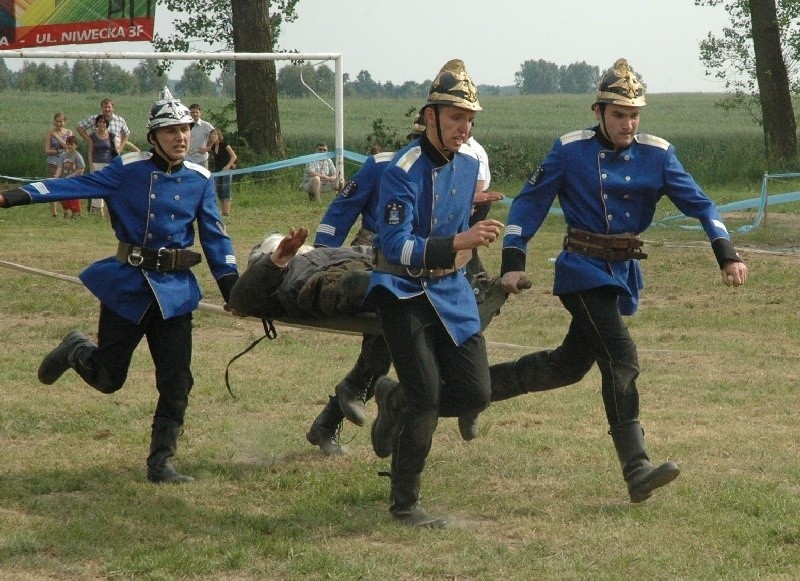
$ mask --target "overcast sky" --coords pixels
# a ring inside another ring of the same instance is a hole
[[[435,0],[408,0],[396,2],[369,0],[300,0],[297,6],[298,20],[284,27],[280,39],[280,48],[311,52],[341,52],[345,71],[353,78],[362,70],[368,70],[375,81],[401,83],[407,80],[421,81],[433,78],[441,65],[451,58],[462,58],[476,84],[513,85],[514,75],[524,61],[541,59],[563,65],[584,61],[603,70],[610,67],[617,58],[625,57],[646,82],[650,92],[724,91],[720,81],[705,76],[699,57],[699,43],[710,32],[718,33],[728,22],[727,15],[722,8],[696,7],[693,0],[555,0],[461,0],[454,2]]]
[[[453,58],[462,58],[476,84],[514,85],[514,76],[524,61],[541,59],[561,65],[584,61],[605,71],[618,57],[625,57],[648,85],[648,92],[723,92],[722,82],[706,76],[699,59],[699,44],[709,32],[719,33],[729,20],[721,7],[696,7],[693,0],[614,0],[608,3],[597,0],[461,0],[454,2],[435,0],[300,0],[297,5],[298,20],[284,26],[279,42],[280,49],[312,53],[341,53],[345,71],[353,78],[362,70],[368,70],[376,82],[401,84],[409,79],[418,82],[433,78],[443,63]],[[69,50],[151,52],[150,43],[116,43],[63,47]],[[157,10],[157,31],[167,36],[171,29],[171,15],[159,4]],[[179,61],[169,76],[177,77],[189,61]],[[16,71],[20,63],[9,58],[7,64]],[[198,46],[197,50],[208,50],[208,46]],[[118,60],[119,65],[134,64]]]

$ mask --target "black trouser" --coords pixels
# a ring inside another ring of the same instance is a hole
[[[143,337],[147,338],[148,346],[155,366],[156,386],[159,395],[154,417],[183,423],[188,397],[193,384],[193,378],[190,370],[192,347],[192,313],[164,320],[155,300],[140,322],[134,323],[118,315],[109,308],[101,304],[98,332],[98,344],[96,348],[79,354],[76,370],[89,385],[104,393],[112,393],[120,389],[125,383],[133,353]]]
[[[425,294],[409,299],[400,299],[380,288],[375,295],[377,311],[406,402],[406,408],[401,417],[398,441],[392,460],[392,473],[398,475],[419,474],[423,470],[439,417],[455,417],[484,410],[489,405],[490,391],[489,371],[484,336],[479,332],[460,345],[456,346]]]
[[[362,385],[368,387],[379,377],[387,374],[391,366],[391,356],[383,336],[381,335],[364,334],[362,340],[360,353],[356,363],[352,370],[347,374],[346,379],[352,381],[358,385]]]
[[[579,381],[595,361],[598,365],[602,379],[602,395],[606,414],[610,427],[638,418],[639,412],[639,397],[636,385],[639,369],[637,350],[617,306],[617,292],[611,287],[602,287],[582,292],[563,295],[559,299],[572,316],[570,327],[562,343],[557,349],[522,357],[517,363],[516,373],[525,391],[539,391],[568,385]]]

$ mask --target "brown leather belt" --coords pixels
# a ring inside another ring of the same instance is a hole
[[[188,249],[171,249],[163,248],[155,249],[119,242],[116,255],[116,259],[122,262],[138,268],[154,270],[161,272],[188,269],[202,262],[202,254]]]
[[[627,234],[605,235],[581,230],[576,228],[568,227],[564,239],[563,248],[568,251],[582,254],[586,256],[612,261],[618,260],[641,259],[646,259],[648,255],[642,251],[644,243],[639,237],[633,234]]]
[[[472,254],[472,250],[464,250],[458,251],[452,268],[427,269],[410,267],[388,262],[380,250],[375,249],[374,270],[398,276],[416,278],[435,278],[447,275],[455,272],[467,264],[471,258]]]

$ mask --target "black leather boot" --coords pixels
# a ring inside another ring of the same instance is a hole
[[[366,417],[365,404],[368,398],[368,391],[369,385],[359,380],[359,378],[351,377],[351,375],[355,375],[351,372],[342,380],[337,385],[335,389],[341,411],[346,418],[358,426],[363,426],[366,421]]]
[[[365,404],[374,394],[374,385],[379,379],[387,374],[391,365],[391,358],[384,339],[382,335],[363,334],[361,351],[354,366],[336,387],[336,392],[341,410],[345,418],[359,426],[365,425],[366,419]]]
[[[88,339],[84,334],[78,331],[71,331],[64,338],[60,344],[43,359],[38,369],[37,375],[40,382],[46,385],[51,385],[63,375],[70,367],[74,368],[76,363],[76,358],[84,351],[95,348],[95,344]]]
[[[610,432],[621,464],[624,478],[628,486],[628,490],[631,502],[636,503],[642,502],[649,498],[654,490],[666,485],[678,477],[680,472],[679,468],[674,462],[668,461],[656,467],[652,465],[644,448],[644,432],[638,420],[632,420],[611,428]]]
[[[177,440],[182,430],[182,426],[174,421],[159,419],[153,419],[150,453],[147,459],[147,478],[150,482],[159,483],[186,483],[195,480],[191,476],[180,474],[174,468],[170,460],[177,451]]]
[[[394,519],[403,525],[418,528],[444,528],[447,524],[446,520],[428,514],[419,503],[420,498],[421,478],[419,474],[407,475],[391,474],[391,502],[390,511]]]
[[[375,399],[377,406],[377,415],[371,427],[371,439],[374,451],[378,457],[383,458],[390,456],[395,448],[399,432],[401,415],[405,407],[405,402],[400,383],[388,377],[383,377],[375,382]]]
[[[327,456],[347,455],[347,449],[339,443],[337,435],[344,416],[341,411],[339,402],[336,396],[330,396],[329,401],[321,412],[314,421],[306,435],[307,440],[313,445],[319,446],[322,453]]]

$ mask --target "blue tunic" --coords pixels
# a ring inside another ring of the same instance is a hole
[[[213,184],[208,171],[201,166],[187,162],[174,168],[168,173],[158,165],[152,153],[140,152],[119,156],[101,171],[67,179],[55,179],[29,184],[22,188],[30,197],[29,203],[41,203],[70,199],[104,199],[108,207],[114,232],[119,241],[154,249],[186,248],[194,245],[196,221],[202,248],[211,271],[221,288],[230,287],[238,274],[234,249],[219,216]],[[135,323],[140,321],[155,297],[165,320],[196,310],[202,295],[195,276],[189,269],[164,272],[136,268],[110,257],[92,264],[80,274],[81,281],[104,304],[121,316]],[[233,275],[230,285],[219,284],[221,278]]]
[[[503,271],[524,270],[527,243],[540,227],[557,196],[568,226],[600,234],[641,234],[652,222],[658,201],[666,195],[685,216],[697,217],[710,241],[722,238],[730,240],[729,234],[713,203],[677,159],[674,147],[662,138],[638,133],[629,147],[618,151],[611,149],[595,130],[587,129],[566,134],[557,140],[540,167],[536,169],[512,203],[505,231]],[[623,315],[633,314],[638,307],[639,291],[644,286],[638,260],[607,261],[564,250],[556,260],[553,294],[560,295],[610,285],[616,287],[620,294],[619,308]]]
[[[453,266],[455,254],[452,250],[452,239],[456,234],[467,230],[477,179],[479,163],[473,151],[464,145],[449,163],[438,162],[432,145],[424,137],[412,141],[397,153],[385,171],[380,185],[378,230],[374,245],[390,263],[407,267],[413,273],[415,269],[449,268]],[[454,273],[436,278],[418,278],[411,276],[398,276],[376,270],[372,272],[367,297],[379,285],[401,299],[426,294],[455,344],[460,345],[467,339],[481,330],[475,296],[462,268]]]
[[[377,232],[378,208],[378,198],[380,181],[384,171],[394,156],[394,152],[384,152],[367,158],[362,167],[335,198],[328,208],[317,229],[314,246],[339,247],[343,245],[345,239],[359,215],[361,215],[361,224],[363,228],[373,233]]]

